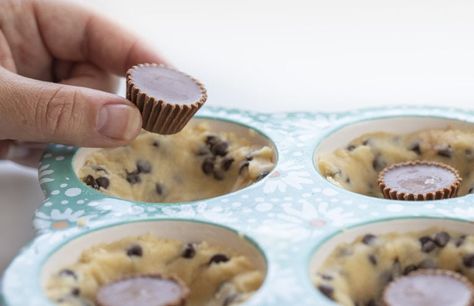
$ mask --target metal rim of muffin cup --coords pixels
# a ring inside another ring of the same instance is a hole
[[[408,113],[406,114],[386,114],[375,116],[366,116],[362,118],[359,117],[354,119],[350,118],[343,121],[319,136],[314,146],[313,155],[313,166],[319,179],[323,180],[339,189],[341,192],[348,193],[355,197],[376,199],[382,203],[396,203],[400,205],[412,205],[420,202],[415,200],[400,200],[380,198],[351,191],[332,183],[325,177],[321,173],[318,164],[320,153],[327,153],[346,146],[354,139],[366,133],[375,132],[389,132],[402,134],[419,131],[430,128],[444,128],[452,126],[461,127],[474,129],[474,121],[468,121],[448,116],[424,114],[418,112]],[[452,200],[450,199],[436,199],[423,201],[425,202],[434,201],[438,204]],[[398,120],[405,120],[411,123],[400,124],[386,123]],[[426,121],[424,127],[420,121]],[[469,194],[460,197],[471,196]],[[373,183],[377,185],[378,181]]]
[[[217,199],[236,193],[240,192],[248,188],[260,183],[265,180],[265,177],[241,189],[237,190],[213,197],[209,198],[178,202],[148,202],[131,200],[118,197],[113,195],[105,194],[85,184],[77,175],[79,169],[82,165],[86,156],[99,149],[95,148],[79,148],[74,154],[71,161],[73,174],[71,174],[79,183],[81,187],[91,193],[103,198],[113,198],[129,202],[135,204],[148,206],[151,205],[169,206],[174,205],[183,205],[195,203],[200,201]],[[219,118],[214,118],[206,116],[196,116],[189,124],[194,124],[200,122],[206,122],[210,124],[211,128],[210,130],[213,131],[212,125],[217,125],[223,129],[216,129],[219,131],[228,131],[238,133],[245,133],[249,136],[253,137],[256,145],[257,144],[269,146],[273,151],[274,166],[267,176],[271,175],[277,166],[279,158],[278,148],[272,139],[259,129],[250,126],[236,121]]]
[[[315,287],[312,280],[312,276],[318,273],[320,268],[324,265],[325,261],[336,248],[342,243],[351,243],[366,234],[378,235],[392,233],[406,233],[427,230],[432,228],[438,230],[453,231],[465,234],[474,234],[474,222],[460,218],[436,216],[432,215],[420,216],[410,216],[398,215],[400,216],[378,218],[369,220],[351,225],[343,228],[335,229],[326,233],[315,245],[307,256],[305,270],[300,271],[300,275],[306,280],[304,283],[308,290],[312,290],[312,293],[316,301],[322,306],[336,306],[340,304],[328,298]]]
[[[267,255],[257,242],[248,236],[222,224],[213,223],[190,219],[165,218],[143,218],[145,219],[117,221],[95,227],[83,232],[70,232],[64,233],[65,238],[59,242],[55,242],[53,247],[46,250],[39,250],[36,256],[40,259],[40,263],[32,278],[37,279],[34,288],[29,288],[30,294],[37,294],[41,305],[56,305],[46,297],[46,284],[49,277],[64,267],[77,261],[81,253],[88,248],[98,244],[115,242],[123,238],[143,235],[148,233],[155,234],[157,238],[176,239],[184,243],[205,241],[214,246],[220,246],[249,258],[254,265],[263,275],[263,280],[261,285],[245,303],[251,304],[254,297],[262,292],[267,283],[267,277],[269,266]],[[11,299],[11,295],[16,295],[16,292],[4,292],[5,301]],[[33,244],[37,243],[36,239]]]

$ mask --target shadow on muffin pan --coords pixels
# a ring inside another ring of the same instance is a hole
[[[116,281],[126,277],[144,275],[161,275],[165,277],[183,277],[182,281],[191,289],[189,298],[194,300],[193,305],[202,305],[203,301],[199,294],[212,296],[212,298],[226,300],[229,305],[246,301],[262,286],[267,272],[267,260],[262,250],[249,238],[229,228],[204,222],[172,219],[162,220],[151,220],[116,223],[89,231],[84,234],[70,238],[50,254],[43,264],[38,277],[43,294],[60,301],[83,301],[91,302],[90,293],[111,281]],[[116,245],[124,239],[140,237],[142,238],[124,241],[133,245]],[[74,268],[79,261],[83,264],[89,264],[84,268]],[[156,270],[148,270],[143,266],[153,264]],[[160,254],[165,258],[163,265],[158,263]],[[148,240],[150,236],[161,240],[159,242]],[[215,288],[216,292],[202,292]],[[186,267],[195,270],[194,272],[186,271]],[[187,283],[193,274],[192,284]],[[247,292],[242,291],[240,286],[247,288]],[[223,278],[214,282],[213,277]],[[199,285],[200,279],[207,282]],[[217,249],[221,252],[214,254]],[[157,242],[161,245],[152,245]],[[116,279],[109,279],[120,276]],[[193,293],[193,289],[198,291]]]
[[[415,115],[408,115],[404,116],[391,116],[367,119],[345,123],[334,128],[324,135],[316,146],[313,155],[314,166],[320,176],[344,190],[366,196],[383,198],[377,183],[378,174],[386,167],[392,164],[413,160],[425,160],[441,162],[453,166],[458,170],[463,180],[458,196],[463,196],[474,192],[474,175],[471,171],[472,167],[463,167],[470,165],[474,166],[474,143],[462,140],[457,131],[466,134],[470,133],[466,139],[474,139],[474,123],[450,118]],[[451,143],[444,139],[452,139]]]
[[[277,149],[273,141],[261,132],[249,126],[227,120],[199,117],[192,120],[184,133],[166,136],[151,134],[140,135],[131,145],[133,152],[127,148],[110,149],[101,157],[97,157],[101,149],[93,148],[82,148],[77,151],[72,162],[72,167],[75,174],[85,187],[94,192],[127,200],[138,202],[164,204],[190,202],[223,196],[243,189],[265,179],[275,167],[278,159]],[[113,171],[101,166],[107,159],[114,160],[109,164],[118,167]],[[93,159],[97,164],[92,164],[88,159]],[[189,141],[189,148],[183,140]]]
[[[313,251],[309,261],[309,278],[312,283],[321,306],[326,305],[383,305],[380,300],[381,293],[386,285],[396,278],[410,273],[416,270],[429,269],[439,269],[455,271],[464,275],[472,282],[474,278],[474,223],[463,220],[441,218],[435,217],[399,217],[378,220],[360,224],[330,233],[327,237],[323,238]]]

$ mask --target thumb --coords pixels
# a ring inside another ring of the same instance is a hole
[[[86,88],[38,81],[19,76],[0,68],[0,139],[12,139],[24,141],[47,142],[59,143],[90,147],[108,147],[124,145],[132,140],[139,134],[141,127],[141,117],[138,109],[130,102],[118,96],[100,91]]]

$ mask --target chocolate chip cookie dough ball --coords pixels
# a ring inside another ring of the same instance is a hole
[[[55,273],[48,281],[46,291],[48,297],[57,304],[63,306],[88,306],[108,305],[111,300],[117,301],[110,293],[119,290],[135,290],[137,283],[148,285],[146,295],[152,296],[158,294],[150,289],[159,288],[168,290],[160,295],[163,300],[166,296],[168,301],[174,300],[180,305],[185,301],[187,306],[210,306],[235,305],[245,302],[263,283],[263,273],[254,266],[250,259],[231,250],[209,244],[205,241],[184,243],[177,240],[163,239],[149,234],[138,237],[129,237],[113,243],[97,245],[83,252],[78,262]],[[131,299],[126,293],[122,299]],[[139,305],[132,302],[130,305]]]
[[[407,134],[398,134],[379,132],[365,134],[350,142],[345,148],[341,148],[327,154],[323,154],[318,157],[318,166],[320,173],[333,183],[345,189],[368,196],[383,197],[377,182],[378,174],[386,167],[398,163],[417,160],[438,162],[446,164],[458,170],[463,182],[458,191],[459,196],[465,195],[474,192],[474,175],[472,171],[474,167],[474,131],[470,130],[450,129],[429,129]]]
[[[436,228],[432,228],[424,231],[405,233],[389,233],[378,236],[369,233],[357,239],[352,243],[339,244],[327,258],[319,270],[312,276],[315,287],[327,297],[344,306],[373,306],[382,305],[382,295],[385,287],[394,280],[415,271],[427,269],[440,269],[459,272],[472,282],[474,281],[474,235],[467,235],[455,232],[449,232]]]
[[[87,157],[83,165],[78,172],[78,176],[85,184],[104,193],[126,199],[147,202],[178,202],[199,200],[217,196],[241,189],[263,178],[273,169],[275,156],[273,149],[268,146],[253,143],[250,137],[241,136],[236,133],[213,131],[207,122],[192,122],[179,133],[174,135],[161,135],[144,132],[133,142],[127,146],[111,149],[102,149],[94,152]]]

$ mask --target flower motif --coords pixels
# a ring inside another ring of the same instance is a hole
[[[272,193],[278,190],[280,192],[286,192],[287,188],[290,187],[299,190],[303,189],[303,185],[307,185],[313,183],[308,172],[304,170],[305,168],[303,164],[298,164],[293,160],[288,160],[281,163],[277,171],[273,172],[265,182],[263,191],[267,194]]]
[[[50,230],[61,230],[76,226],[84,226],[88,221],[97,215],[85,215],[85,210],[74,211],[70,208],[66,208],[62,213],[59,209],[52,209],[49,215],[41,211],[36,212],[36,217],[34,221],[34,227],[43,232]]]
[[[165,207],[161,209],[164,215],[175,217],[192,219],[190,218],[197,218],[201,217],[210,221],[214,222],[218,222],[224,224],[234,223],[239,220],[234,216],[232,212],[226,209],[221,206],[209,206],[206,202],[201,202],[194,205],[189,205],[170,207]]]
[[[275,215],[274,218],[265,220],[256,229],[259,235],[270,238],[274,237],[278,244],[287,241],[300,242],[306,240],[311,240],[317,237],[322,233],[322,229],[329,225],[340,226],[355,220],[353,212],[344,211],[342,207],[332,207],[327,203],[311,203],[305,200],[300,200],[297,208],[293,203],[284,203],[281,205],[283,212]]]
[[[132,203],[127,201],[111,198],[106,198],[88,203],[88,206],[100,211],[103,211],[114,217],[129,216],[139,216],[145,213],[145,208],[141,206],[135,205]]]

